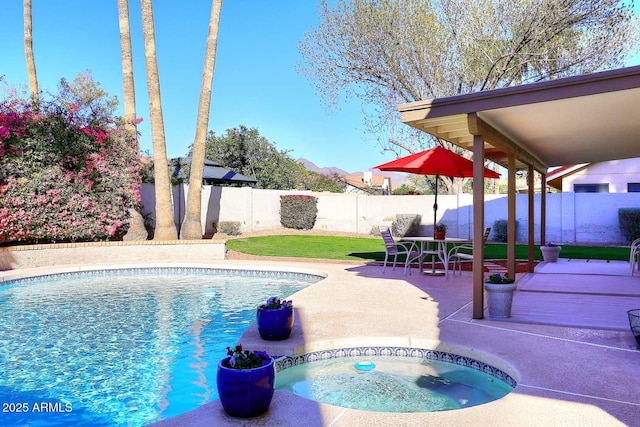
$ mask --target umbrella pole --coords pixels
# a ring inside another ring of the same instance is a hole
[[[433,229],[433,234],[435,240],[436,223],[437,219],[437,211],[438,207],[437,203],[438,193],[438,188],[439,174],[436,174],[435,187],[435,198],[433,208],[434,212]]]

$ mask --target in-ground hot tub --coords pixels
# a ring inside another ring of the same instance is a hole
[[[486,363],[466,357],[441,351],[399,347],[357,347],[341,349],[321,351],[294,357],[283,357],[276,361],[277,376],[276,388],[290,391],[302,397],[328,404],[355,409],[383,412],[428,412],[452,410],[479,405],[499,399],[511,392],[516,385],[516,381],[507,373]]]

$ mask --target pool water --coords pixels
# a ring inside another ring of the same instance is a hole
[[[290,274],[243,272],[230,273],[220,270],[137,269],[133,272],[122,270],[49,276],[0,287],[0,403],[0,425],[39,425],[140,426],[186,412],[217,398],[216,373],[218,360],[226,356],[226,346],[233,346],[254,319],[257,305],[274,295],[287,297],[321,278],[316,276]]]
[[[371,357],[345,357],[314,361],[293,366],[279,371],[276,380],[276,388],[290,391],[302,397],[337,406],[363,410],[383,412],[428,412],[453,410],[482,404],[501,398],[513,390],[511,386],[497,378],[475,369],[444,361],[405,357],[375,356]]]

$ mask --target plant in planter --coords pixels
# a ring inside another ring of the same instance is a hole
[[[542,254],[543,260],[546,262],[557,262],[559,254],[561,250],[561,246],[558,245],[551,242],[548,242],[540,247]]]
[[[510,318],[513,295],[516,288],[515,279],[511,278],[506,275],[496,274],[491,274],[484,283],[486,293],[489,316],[493,318]]]
[[[259,415],[267,411],[271,402],[274,392],[274,385],[275,373],[274,360],[266,352],[244,350],[240,344],[233,349],[227,346],[227,357],[221,360],[218,365],[217,376],[217,387],[221,403],[226,413],[232,417],[249,418]]]
[[[442,240],[446,238],[447,225],[443,223],[439,223],[435,225],[434,232],[434,238],[438,240]]]
[[[268,299],[265,304],[259,306],[256,313],[258,330],[262,339],[267,340],[274,341],[287,339],[290,335],[293,327],[294,318],[293,303],[291,300],[282,300],[275,296]]]

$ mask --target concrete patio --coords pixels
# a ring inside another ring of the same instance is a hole
[[[296,309],[296,323],[290,340],[275,343],[261,340],[254,325],[247,330],[240,342],[247,348],[266,349],[274,354],[299,354],[325,349],[361,346],[401,346],[436,349],[479,359],[504,370],[518,381],[516,389],[504,398],[484,405],[447,412],[402,414],[359,411],[313,402],[284,391],[276,391],[268,414],[248,420],[228,418],[217,400],[181,416],[159,422],[157,426],[249,425],[254,426],[454,426],[467,425],[490,426],[593,426],[640,425],[640,386],[637,376],[640,354],[629,328],[626,310],[640,307],[640,275],[630,277],[627,262],[605,263],[563,260],[555,265],[540,263],[536,274],[520,275],[511,318],[502,322],[490,319],[472,320],[471,274],[467,272],[446,278],[418,274],[402,275],[402,268],[382,274],[380,265],[354,265],[250,260],[232,262],[252,268],[303,268],[327,274],[327,278],[293,296]]]
[[[511,317],[505,320],[472,319],[472,273],[464,271],[446,278],[419,274],[403,275],[401,267],[382,274],[381,265],[344,262],[318,262],[314,260],[199,260],[189,265],[302,271],[326,275],[325,279],[295,294],[296,321],[292,335],[287,341],[273,343],[261,340],[254,325],[247,330],[240,342],[247,348],[265,349],[279,355],[302,354],[318,350],[363,346],[394,346],[435,349],[481,360],[505,371],[519,382],[516,389],[504,398],[484,405],[447,412],[400,414],[359,411],[313,402],[284,391],[276,391],[268,414],[249,420],[228,418],[217,400],[181,416],[159,422],[158,426],[357,426],[422,426],[428,424],[442,426],[476,425],[481,426],[591,426],[640,425],[640,385],[637,378],[640,356],[629,328],[626,311],[640,306],[640,273],[631,278],[628,263],[561,259],[557,264],[538,264],[535,274],[520,274]],[[81,251],[82,256],[66,260],[66,265],[38,260],[47,266],[36,268],[21,268],[0,272],[0,281],[33,275],[109,267],[110,256],[97,257],[94,252]],[[169,256],[152,255],[146,246],[122,246],[135,262],[114,264],[122,266],[186,266],[184,260]],[[184,251],[177,243],[174,251],[164,248],[167,253]],[[136,251],[150,255],[144,261]]]

